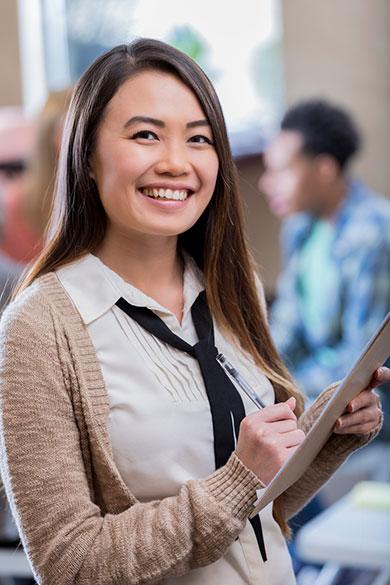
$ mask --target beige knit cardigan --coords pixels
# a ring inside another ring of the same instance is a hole
[[[148,503],[139,503],[122,480],[114,461],[106,423],[109,410],[107,393],[95,351],[85,326],[53,272],[38,279],[10,305],[3,316],[0,329],[0,458],[3,481],[20,534],[37,582],[44,585],[159,584],[168,575],[180,575],[210,563],[221,557],[243,528],[255,499],[255,491],[261,484],[255,475],[233,454],[227,464],[206,478],[186,482],[176,496]],[[351,452],[369,441],[375,433],[363,436],[332,436],[307,473],[282,496],[286,517],[290,517],[307,502]],[[331,388],[299,419],[299,426],[307,432],[325,404]]]

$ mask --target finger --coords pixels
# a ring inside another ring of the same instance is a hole
[[[351,414],[345,414],[340,417],[337,422],[337,427],[339,428],[343,427],[345,428],[352,425],[368,422],[380,416],[380,408],[376,405],[370,405],[369,407],[363,408],[356,412]]]
[[[379,398],[376,393],[371,390],[363,390],[347,405],[346,410],[347,412],[352,413],[357,411],[360,409],[368,407],[368,406],[376,404],[377,406],[379,403]]]
[[[269,423],[270,427],[271,428],[273,432],[282,434],[288,432],[293,431],[297,429],[297,421],[293,419],[285,419],[287,420],[277,421]]]
[[[289,432],[279,436],[280,443],[287,448],[291,447],[298,446],[302,443],[305,437],[305,433],[302,430],[298,429],[297,430]]]
[[[292,410],[286,402],[280,403],[266,407],[259,412],[263,415],[262,420],[269,422],[290,419],[297,420],[296,416]]]
[[[379,422],[381,414],[381,410],[377,405],[362,409],[361,409],[355,413],[343,415],[336,421],[335,427],[335,431],[343,430],[348,429],[355,426],[360,425],[374,421]]]
[[[342,428],[334,431],[336,434],[345,435],[353,434],[360,435],[366,434],[373,431],[377,427],[379,420],[377,422],[373,421],[358,425],[354,425],[350,427],[346,428]]]
[[[378,368],[374,373],[371,379],[369,386],[373,388],[390,381],[390,368],[384,367],[385,366]]]
[[[292,411],[294,411],[296,406],[296,398],[294,396],[290,396],[286,402],[285,400],[285,404],[287,404]]]

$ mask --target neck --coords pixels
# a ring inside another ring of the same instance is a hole
[[[329,184],[326,188],[326,191],[322,199],[323,203],[322,207],[319,214],[318,214],[322,219],[331,221],[337,213],[339,209],[340,205],[345,197],[347,190],[347,181],[343,176],[339,176],[329,187]]]
[[[104,240],[95,253],[104,263],[122,277],[123,279],[153,298],[158,299],[162,292],[177,287],[182,287],[182,280],[183,268],[181,259],[177,251],[177,237],[153,236],[142,234],[129,235],[113,234],[108,227],[108,232]]]

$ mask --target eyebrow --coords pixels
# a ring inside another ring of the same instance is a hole
[[[124,128],[126,129],[132,125],[141,122],[151,124],[162,128],[165,127],[165,123],[161,120],[153,118],[148,116],[143,116],[139,115],[131,118],[125,123]],[[203,126],[210,126],[209,122],[205,119],[198,120],[192,121],[186,124],[186,128],[193,128]]]

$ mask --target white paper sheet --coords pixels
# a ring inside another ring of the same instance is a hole
[[[259,498],[254,504],[255,508],[251,516],[253,516],[287,489],[301,477],[313,461],[331,434],[335,423],[338,418],[344,411],[348,403],[367,386],[375,370],[382,365],[390,355],[390,312],[366,346],[357,360],[332,397],[298,449],[279,471],[265,489],[263,489]]]

